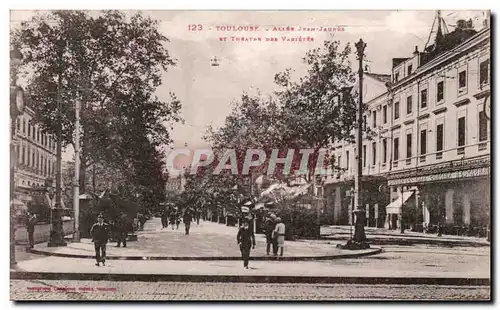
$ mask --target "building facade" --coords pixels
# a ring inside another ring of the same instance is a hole
[[[490,62],[490,29],[486,27],[478,32],[458,27],[455,31],[443,37],[442,50],[436,52],[415,50],[411,58],[394,59],[390,83],[386,83],[385,92],[373,82],[373,74],[365,74],[366,90],[372,89],[372,96],[364,101],[366,105],[365,123],[373,132],[369,138],[366,134],[363,144],[363,174],[362,185],[367,209],[368,225],[395,229],[400,227],[402,219],[407,228],[418,230],[428,229],[440,224],[446,226],[450,233],[458,233],[465,226],[483,228],[490,223],[490,149],[491,145],[490,88],[491,77]],[[351,196],[347,195],[352,188],[348,181],[354,177],[356,163],[354,146],[341,141],[333,148],[342,169],[342,174],[326,181],[325,194],[329,201],[334,224],[347,224],[351,222],[350,214],[352,209]]]
[[[44,133],[35,121],[34,111],[27,105],[23,114],[17,117],[13,142],[15,146],[16,155],[15,168],[15,192],[18,199],[28,206],[34,202],[34,197],[45,196],[47,185],[51,180],[55,179],[56,161],[56,144],[54,139],[51,135]],[[45,202],[48,208],[49,202]]]

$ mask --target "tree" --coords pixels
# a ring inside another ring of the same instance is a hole
[[[115,11],[92,12],[78,11],[54,11],[47,14],[38,14],[12,32],[13,43],[21,48],[25,57],[22,71],[27,78],[29,86],[27,90],[33,100],[36,117],[45,132],[56,135],[58,123],[58,103],[61,102],[63,145],[73,144],[75,100],[81,100],[81,155],[80,188],[83,193],[86,188],[86,169],[94,163],[108,163],[123,171],[139,171],[140,151],[147,150],[147,161],[161,160],[161,156],[153,150],[170,141],[169,126],[181,120],[179,116],[180,102],[173,93],[168,102],[159,99],[154,92],[162,84],[161,73],[175,64],[165,46],[169,40],[158,31],[158,22],[138,13],[131,16]],[[160,164],[156,164],[154,169],[159,169]],[[155,171],[155,177],[161,172]]]

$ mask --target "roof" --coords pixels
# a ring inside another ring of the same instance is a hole
[[[391,75],[389,74],[379,74],[375,73],[365,72],[366,75],[371,76],[371,77],[376,79],[384,83],[391,82]]]

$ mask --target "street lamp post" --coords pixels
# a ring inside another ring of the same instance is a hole
[[[20,50],[16,47],[10,51],[11,71],[10,100],[11,135],[10,148],[11,157],[10,162],[10,229],[10,268],[16,267],[17,263],[15,257],[15,234],[17,222],[17,213],[15,209],[15,170],[17,155],[15,151],[15,144],[14,144],[16,124],[17,117],[24,113],[24,92],[22,88],[17,85],[17,79],[18,67],[21,63],[23,56]]]
[[[359,88],[357,113],[356,149],[357,169],[355,177],[355,189],[354,193],[355,197],[354,200],[356,204],[354,212],[355,216],[355,229],[353,241],[357,244],[365,243],[366,239],[364,228],[365,217],[366,215],[365,208],[363,202],[361,181],[362,177],[362,162],[363,158],[362,149],[363,114],[363,65],[364,51],[366,47],[366,42],[365,44],[361,38],[355,45],[359,62],[359,68],[358,72],[359,78]]]

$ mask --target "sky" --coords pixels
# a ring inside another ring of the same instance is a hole
[[[239,98],[243,92],[269,94],[275,90],[274,75],[288,68],[296,69],[297,75],[303,74],[306,67],[302,62],[302,58],[308,50],[322,46],[325,39],[333,39],[352,44],[362,38],[367,44],[365,51],[369,72],[390,74],[392,58],[401,57],[410,57],[416,46],[422,51],[427,42],[436,11],[252,11],[173,11],[157,10],[141,12],[159,21],[160,30],[169,40],[166,46],[177,65],[163,74],[163,85],[156,91],[160,99],[168,100],[170,92],[174,92],[181,101],[184,124],[176,124],[172,133],[173,147],[183,147],[187,142],[188,148],[199,148],[207,146],[202,137],[208,125],[220,126],[231,110],[233,101]],[[441,11],[451,31],[459,18],[473,18],[477,30],[481,27],[483,11]],[[20,21],[31,18],[35,11],[11,11],[11,26],[16,27]],[[248,26],[259,27],[258,31],[222,31],[221,26],[229,27]],[[295,38],[300,36],[313,38],[312,42],[292,42],[282,41],[282,37]],[[263,41],[258,42],[232,41],[230,37],[260,37]],[[282,29],[273,32],[274,27],[288,27],[296,28],[293,32]],[[218,67],[211,66],[211,60],[215,57],[221,60]],[[335,28],[334,32],[317,31],[319,27]],[[298,31],[299,27],[316,28],[316,31]],[[353,55],[353,69],[357,71],[357,61]],[[73,152],[68,149],[64,157],[71,158]],[[270,37],[278,38],[277,42],[264,41]],[[201,24],[202,31],[192,31],[190,25],[197,29]],[[219,37],[227,37],[226,41],[220,41]]]

